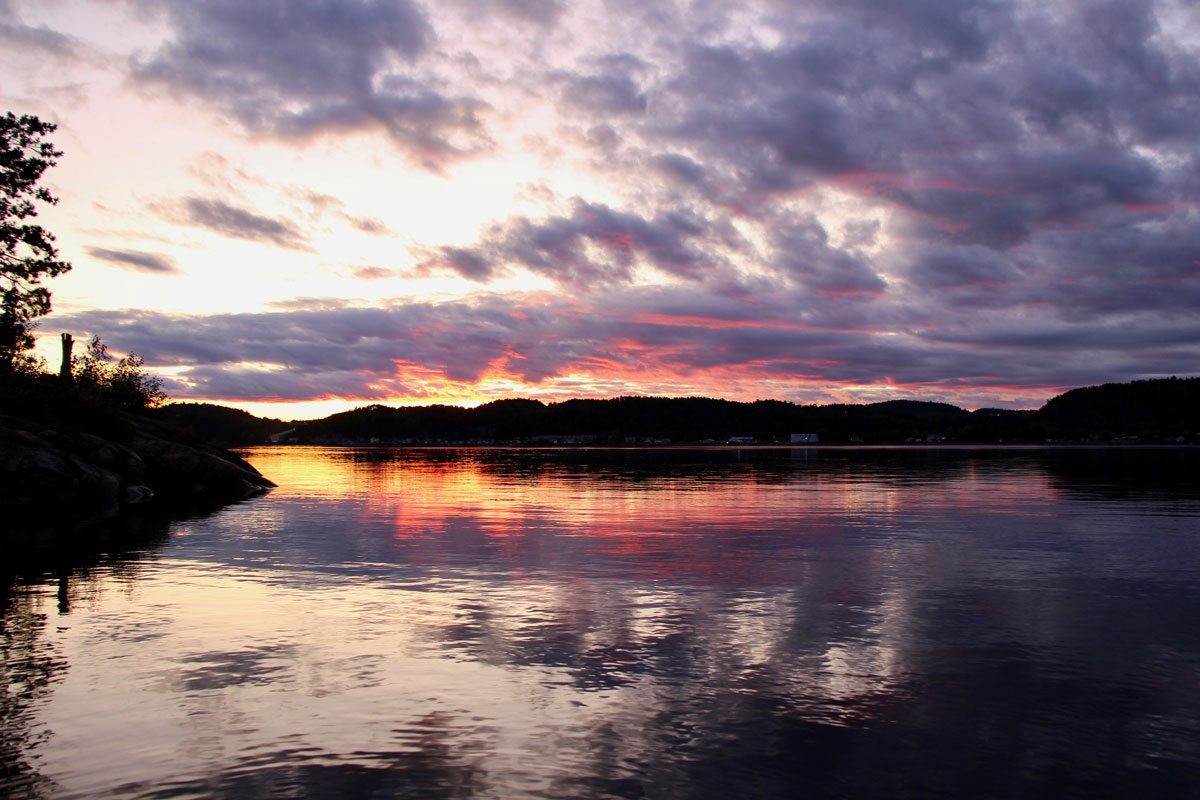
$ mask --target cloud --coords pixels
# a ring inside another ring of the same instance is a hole
[[[342,217],[347,221],[356,229],[364,233],[376,236],[390,235],[394,232],[381,220],[374,217],[357,217],[347,214]]]
[[[652,166],[658,171],[670,179],[684,184],[693,185],[701,184],[706,176],[706,171],[703,166],[685,155],[677,153],[663,153],[655,156],[650,159]]]
[[[636,267],[645,267],[678,278],[697,281],[712,271],[717,255],[704,250],[704,240],[710,233],[710,222],[686,209],[674,209],[652,218],[575,198],[570,216],[554,216],[538,220],[518,216],[491,228],[477,244],[469,248],[443,247],[439,255],[425,260],[423,268],[446,268],[474,281],[490,281],[501,269],[518,267],[565,284],[581,287],[632,282]]]
[[[376,266],[368,266],[355,269],[352,274],[356,278],[362,280],[379,280],[393,277],[397,274],[393,270]]]
[[[305,235],[294,226],[286,222],[256,214],[247,210],[233,206],[221,200],[196,197],[188,197],[181,202],[183,220],[189,223],[203,227],[231,238],[267,243],[291,250],[309,250]]]
[[[783,41],[773,47],[701,43],[683,45],[681,68],[657,84],[651,127],[661,143],[688,146],[690,160],[727,179],[735,176],[746,209],[814,181],[860,181],[857,185],[938,222],[941,230],[1003,249],[1018,243],[1038,226],[1135,196],[1158,195],[1159,165],[1121,131],[1138,131],[1142,143],[1180,147],[1184,136],[1199,134],[1196,68],[1161,38],[1150,3],[1124,3],[1061,7],[1059,18],[1047,13],[1019,18],[1016,6],[991,2],[895,4],[855,1],[829,5],[819,23],[801,13],[793,23],[778,22]],[[675,171],[680,179],[697,181],[695,170]],[[671,167],[668,151],[655,158],[660,167]],[[1058,59],[1050,63],[1034,55],[1054,51]]]
[[[31,26],[22,23],[18,13],[9,1],[0,2],[0,42],[8,49],[63,60],[73,60],[85,55],[91,55],[90,50],[81,44],[76,38],[54,30],[44,25]]]
[[[77,331],[100,331],[114,348],[139,352],[152,368],[168,368],[190,387],[181,397],[238,400],[279,398],[437,396],[438,392],[470,393],[474,387],[525,385],[527,392],[666,392],[754,398],[770,387],[769,396],[827,402],[886,386],[915,395],[953,400],[974,397],[978,406],[1022,396],[1044,399],[1060,389],[1111,380],[1187,373],[1196,360],[1200,318],[1155,322],[1153,314],[1096,320],[1043,317],[1013,318],[1006,309],[966,308],[931,325],[919,306],[888,305],[869,312],[798,285],[736,297],[693,284],[675,287],[625,287],[593,299],[587,307],[560,295],[482,295],[469,302],[410,302],[374,309],[321,298],[299,298],[280,311],[202,316],[132,310],[85,312],[59,316],[58,324]]]
[[[1173,0],[1025,3],[1004,0],[833,0],[668,4],[456,0],[446,5],[358,0],[244,4],[229,0],[145,1],[159,8],[169,39],[132,64],[141,82],[196,97],[252,134],[252,143],[386,131],[401,153],[432,169],[494,148],[498,168],[458,172],[465,193],[481,175],[506,177],[539,155],[544,172],[517,177],[527,187],[501,217],[473,220],[475,240],[416,241],[417,268],[384,269],[375,255],[322,258],[360,281],[438,274],[458,282],[459,302],[364,303],[322,298],[281,299],[272,313],[181,318],[133,311],[93,319],[194,378],[195,392],[336,393],[337,380],[362,397],[486,384],[581,391],[675,391],[803,397],[886,390],[980,397],[1195,371],[1200,310],[1200,72],[1186,20],[1196,11]],[[387,236],[384,207],[288,186],[285,214],[239,201],[232,169],[213,157],[209,186],[170,207],[175,220],[272,246],[305,250],[309,228]],[[551,294],[489,294],[489,283],[553,285]]]
[[[478,20],[481,16],[498,15],[523,22],[531,22],[543,26],[550,26],[559,19],[564,7],[562,0],[456,0],[466,10],[469,19]]]
[[[647,98],[634,81],[626,75],[603,74],[570,77],[562,93],[562,99],[566,103],[603,117],[614,115],[640,114],[645,112],[647,107]]]
[[[444,246],[426,257],[419,266],[419,271],[424,274],[439,271],[450,271],[470,280],[480,282],[486,282],[497,276],[498,271],[489,257],[479,248],[474,249]]]
[[[28,26],[9,21],[0,23],[0,41],[7,47],[60,58],[74,58],[80,54],[79,43],[74,38],[42,26]]]
[[[772,226],[770,236],[774,247],[773,266],[782,274],[799,284],[819,294],[841,297],[851,296],[872,297],[881,294],[887,284],[866,260],[849,252],[830,246],[827,232],[814,218],[795,220]]]
[[[171,274],[180,272],[171,257],[161,254],[138,251],[112,249],[96,247],[88,247],[87,251],[91,256],[118,266],[122,268],[154,274]]]
[[[191,94],[213,103],[250,131],[286,139],[375,128],[385,131],[399,146],[429,168],[479,151],[490,145],[479,115],[485,104],[468,97],[451,97],[401,71],[428,51],[434,34],[424,12],[406,0],[291,0],[285,3],[245,3],[238,0],[198,0],[184,4],[164,2],[162,9],[176,36],[149,59],[134,61],[133,73],[138,80]]]
[[[199,366],[188,371],[186,383],[176,382],[175,393],[186,392],[189,398],[222,398],[237,397],[252,401],[286,402],[291,401],[307,401],[340,397],[349,397],[360,401],[383,400],[389,391],[372,387],[368,376],[356,371],[332,369],[306,372],[272,370],[250,367],[221,367]]]
[[[352,302],[343,298],[321,297],[295,297],[280,300],[268,301],[267,306],[288,311],[324,311],[345,309],[353,306]]]
[[[292,189],[293,194],[298,193],[302,194],[305,200],[312,209],[314,218],[318,218],[331,213],[343,221],[347,222],[358,231],[375,236],[392,235],[393,231],[381,220],[375,217],[367,216],[357,216],[347,212],[345,202],[338,197],[300,188]]]

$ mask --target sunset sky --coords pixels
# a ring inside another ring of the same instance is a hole
[[[115,353],[138,352],[174,399],[218,402],[273,416],[304,419],[367,403],[477,403],[513,395],[547,400],[639,394],[828,403],[910,398],[1029,409],[1070,386],[1200,373],[1200,4],[1160,1],[865,0],[638,2],[631,0],[0,0],[0,108],[59,124],[52,140],[65,154],[43,181],[61,200],[40,214],[74,271],[49,282],[55,310],[41,321],[41,351],[56,369],[58,332],[101,335]]]

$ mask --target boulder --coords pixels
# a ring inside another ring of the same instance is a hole
[[[262,494],[275,485],[246,462],[228,452],[188,437],[164,423],[131,416],[128,420],[132,435],[124,443],[87,433],[66,434],[17,418],[0,415],[0,518],[27,527],[69,520],[102,519],[132,508],[152,507],[168,510],[177,505],[191,507],[231,502]]]

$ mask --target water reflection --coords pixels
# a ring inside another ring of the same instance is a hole
[[[1151,452],[1104,461],[1105,451],[550,451],[319,450],[262,448],[250,460],[281,485],[270,496],[172,526],[171,539],[151,561],[131,562],[129,578],[100,569],[91,584],[70,577],[65,605],[54,578],[14,596],[4,622],[50,679],[22,701],[25,734],[13,751],[60,796],[791,797],[803,792],[861,797],[997,797],[1053,794],[1186,796],[1200,776],[1200,541],[1200,494],[1194,484],[1196,453],[1168,456],[1172,470],[1145,482]]]
[[[70,665],[60,646],[45,635],[52,614],[57,631],[69,631],[69,618],[74,607],[96,605],[103,592],[135,583],[142,560],[167,540],[168,522],[155,519],[126,519],[55,530],[43,530],[27,538],[18,531],[8,531],[0,557],[0,678],[6,690],[0,696],[0,793],[7,797],[51,796],[58,787],[40,771],[39,751],[54,735],[40,715],[40,708],[52,695],[55,684],[64,678]],[[45,608],[53,598],[53,613]]]

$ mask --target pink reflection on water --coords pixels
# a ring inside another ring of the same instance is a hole
[[[619,569],[626,577],[707,584],[773,582],[785,577],[773,555],[844,536],[847,530],[865,526],[903,531],[929,518],[1001,517],[1054,513],[1063,492],[1041,470],[984,468],[969,458],[936,480],[903,464],[869,475],[847,466],[836,453],[782,452],[777,470],[743,469],[733,454],[698,451],[662,451],[680,461],[674,469],[640,472],[636,456],[620,451],[596,451],[609,460],[605,469],[581,469],[575,461],[580,452],[489,449],[259,449],[254,463],[281,483],[276,495],[352,499],[358,509],[361,537],[385,537],[411,563],[431,563],[453,555],[486,553],[488,559],[533,569],[575,563],[586,569]],[[937,537],[924,541],[927,558],[942,558]],[[887,549],[872,552],[867,561],[888,557]],[[296,459],[301,450],[317,457]]]

